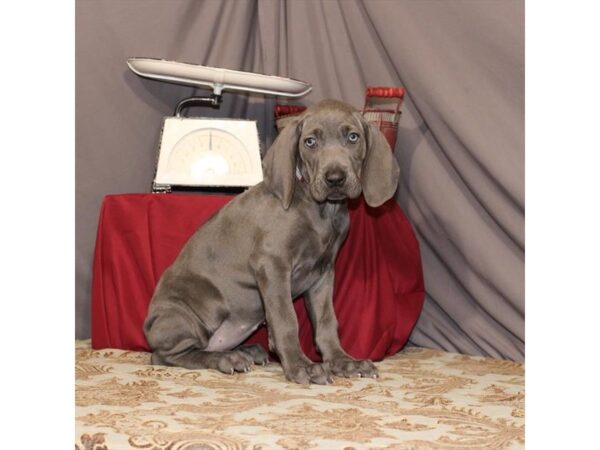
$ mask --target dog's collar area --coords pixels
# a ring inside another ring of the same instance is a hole
[[[305,182],[305,180],[301,172],[299,167],[297,165],[296,167],[296,172],[295,172],[297,180],[301,182]]]

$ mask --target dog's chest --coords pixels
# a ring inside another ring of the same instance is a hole
[[[319,280],[327,271],[332,270],[340,247],[347,234],[348,226],[348,219],[347,212],[343,211],[330,217],[326,216],[317,222],[313,222],[313,227],[307,229],[298,253],[291,275],[292,293],[294,297],[303,293]]]

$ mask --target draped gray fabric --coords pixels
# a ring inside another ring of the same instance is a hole
[[[308,105],[326,97],[340,99],[361,108],[366,85],[404,86],[408,92],[395,151],[402,170],[397,199],[413,223],[421,245],[427,294],[424,310],[410,341],[415,345],[520,360],[524,358],[524,12],[523,1],[379,1],[177,0],[132,0],[126,1],[76,0],[76,331],[78,337],[89,337],[91,267],[99,207],[104,194],[150,191],[161,116],[170,115],[177,101],[196,92],[191,88],[141,79],[128,70],[124,61],[131,56],[146,56],[291,77],[311,82],[314,91],[298,102]],[[221,110],[196,110],[204,115],[252,118],[258,121],[265,150],[276,135],[271,111],[276,99],[255,95],[226,94]]]

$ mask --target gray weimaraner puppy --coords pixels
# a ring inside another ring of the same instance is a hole
[[[303,384],[332,382],[332,375],[378,377],[377,370],[370,360],[354,360],[341,347],[337,332],[338,325],[332,302],[335,257],[348,232],[349,218],[345,200],[363,194],[368,205],[377,207],[393,196],[398,183],[399,169],[384,135],[350,106],[333,100],[325,100],[308,109],[285,127],[264,157],[264,181],[239,195],[199,228],[186,244],[174,262],[163,274],[155,290],[144,327],[154,364],[181,366],[190,369],[212,368],[227,373],[246,371],[255,363],[267,363],[267,353],[259,346],[239,346],[243,341],[266,320],[270,349],[279,355],[287,380]],[[314,363],[306,357],[299,344],[297,319],[292,300],[302,294],[314,328],[316,345],[325,362]]]

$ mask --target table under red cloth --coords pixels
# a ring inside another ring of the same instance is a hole
[[[197,228],[234,197],[228,195],[138,194],[106,195],[101,208],[94,259],[92,297],[92,348],[117,348],[129,350],[150,350],[143,332],[143,324],[154,289],[162,273],[174,260],[185,243]],[[335,269],[334,306],[338,318],[340,341],[347,352],[354,357],[379,360],[398,351],[405,345],[421,310],[424,299],[424,285],[418,244],[411,226],[401,209],[393,199],[376,209],[368,207],[361,198],[350,204],[350,227],[348,237],[338,254]],[[299,322],[299,336],[303,350],[312,360],[320,360],[313,341],[313,331],[301,298],[294,303]],[[267,328],[261,327],[248,339],[247,343],[260,343],[267,349]]]

